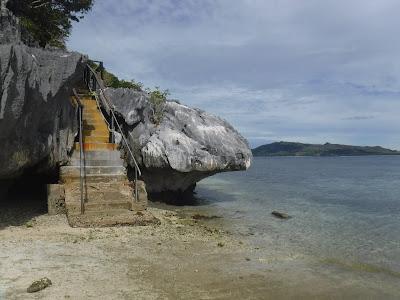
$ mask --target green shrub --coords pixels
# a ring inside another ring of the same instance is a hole
[[[170,94],[168,90],[163,90],[163,91],[158,87],[157,87],[152,91],[148,89],[147,90],[150,96],[150,103],[152,104],[153,116],[153,122],[158,125],[161,121],[163,117],[165,105],[168,95]]]
[[[132,89],[138,91],[143,91],[143,85],[141,82],[137,82],[133,79],[129,81],[121,79],[120,79],[115,75],[104,68],[102,74],[103,80],[106,87],[119,88],[127,88]],[[92,61],[90,59],[88,63],[93,69],[100,71],[99,69],[99,65]]]
[[[144,89],[150,96],[149,100],[152,105],[152,110],[153,114],[152,119],[153,123],[160,124],[161,120],[162,120],[166,101],[168,96],[170,95],[169,90],[162,90],[158,87],[155,87],[154,91],[148,88]],[[127,88],[132,89],[136,91],[143,91],[143,85],[141,82],[137,82],[133,80],[129,81],[124,80],[119,78],[112,73],[103,68],[103,80],[106,87],[117,88]],[[88,64],[95,70],[99,71],[99,65],[94,62],[89,60]]]

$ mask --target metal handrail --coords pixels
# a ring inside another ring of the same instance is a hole
[[[84,80],[90,91],[94,96],[100,111],[101,111],[102,103],[106,106],[106,110],[110,112],[111,120],[111,127],[109,122],[106,120],[107,124],[111,133],[111,138],[113,142],[115,138],[114,135],[114,122],[117,126],[117,128],[133,161],[135,168],[135,198],[138,202],[138,190],[137,183],[138,175],[141,177],[142,173],[133,154],[133,152],[127,140],[120,124],[114,112],[114,107],[109,100],[104,91],[106,88],[103,83],[101,79],[93,68],[87,64],[85,69],[84,76]],[[104,115],[102,116],[106,119]],[[102,97],[102,99],[99,98]]]
[[[83,120],[83,110],[84,106],[83,106],[79,96],[74,87],[73,89],[73,93],[78,106],[79,129],[79,134],[80,154],[80,186],[81,210],[81,214],[84,214],[85,207],[84,206],[85,201],[83,193],[84,186],[84,165],[83,161],[84,157],[83,148],[83,124],[82,126]]]

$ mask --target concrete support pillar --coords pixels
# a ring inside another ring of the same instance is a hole
[[[64,186],[61,184],[48,184],[47,187],[47,195],[48,211],[49,215],[65,214],[66,213],[65,202],[65,195]]]
[[[141,211],[146,209],[147,207],[148,198],[147,193],[145,182],[140,180],[137,180],[136,185],[137,183],[138,191],[138,199],[134,199],[134,203],[132,207],[132,210],[137,211]],[[134,183],[133,185],[133,190],[134,188]],[[133,195],[134,197],[134,192]]]

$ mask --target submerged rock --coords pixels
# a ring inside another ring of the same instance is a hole
[[[282,219],[288,219],[292,217],[287,214],[282,212],[274,211],[271,214],[276,217]]]
[[[222,218],[221,216],[211,215],[212,216],[207,215],[197,214],[199,213],[192,215],[192,219],[197,220],[209,220]]]
[[[252,155],[247,142],[229,123],[222,119],[199,109],[192,108],[169,100],[164,104],[162,120],[157,125],[153,120],[153,114],[154,108],[147,93],[126,89],[106,89],[105,93],[115,107],[116,111],[120,117],[127,135],[129,142],[134,150],[135,157],[141,167],[148,191],[153,194],[158,193],[173,192],[169,195],[176,200],[187,195],[191,195],[196,183],[206,177],[219,172],[245,170],[250,166]],[[132,167],[134,162],[128,160]]]

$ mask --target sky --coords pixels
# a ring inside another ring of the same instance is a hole
[[[104,61],[105,67],[121,78],[139,81],[150,87],[158,86],[171,92],[171,97],[187,105],[200,108],[226,119],[247,139],[252,147],[275,141],[292,141],[308,143],[335,143],[361,145],[380,145],[400,150],[400,19],[400,1],[396,0],[169,0],[97,0],[92,10],[79,23],[75,23],[67,45],[69,49],[88,54],[92,59]]]

